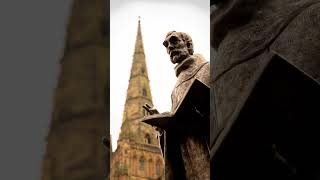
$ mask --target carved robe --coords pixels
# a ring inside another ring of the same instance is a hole
[[[320,179],[320,169],[318,165],[320,158],[320,151],[318,138],[320,126],[319,121],[320,82],[320,1],[314,0],[230,0],[220,2],[211,16],[211,44],[218,52],[212,63],[211,87],[212,93],[211,105],[212,111],[210,142],[212,170],[215,179],[316,179]]]
[[[202,136],[192,132],[192,127],[188,133],[178,133],[178,131],[172,130],[167,130],[165,133],[165,144],[164,148],[165,164],[165,174],[167,180],[176,179],[180,179],[205,180],[210,178],[209,152],[206,139]],[[209,78],[210,69],[209,64],[200,54],[195,54],[175,67],[175,71],[178,78],[177,82],[171,96],[172,100],[172,110],[173,112],[182,99],[188,89],[191,85],[194,79],[198,80],[209,87],[210,76]]]

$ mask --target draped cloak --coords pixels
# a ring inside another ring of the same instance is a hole
[[[230,178],[232,174],[239,177],[249,177],[240,175],[252,173],[256,170],[261,176],[251,176],[260,179],[270,170],[271,166],[263,166],[264,170],[258,170],[259,162],[252,159],[252,164],[246,169],[242,165],[252,156],[262,161],[276,158],[287,172],[284,176],[294,175],[298,174],[306,179],[312,179],[311,176],[319,176],[319,168],[311,165],[315,162],[319,163],[319,149],[312,146],[316,141],[316,129],[320,127],[310,115],[314,115],[318,121],[320,115],[316,111],[319,106],[320,62],[320,0],[226,0],[218,3],[217,8],[211,15],[211,45],[217,53],[211,64],[211,108],[210,141],[211,174],[216,173],[218,177]],[[229,174],[218,174],[229,168]],[[249,145],[254,146],[251,153],[243,153],[250,150]],[[277,178],[276,176],[264,176],[266,179]],[[262,157],[269,153],[270,148],[270,159]],[[312,102],[318,103],[318,106],[311,106]],[[260,139],[255,141],[253,136]],[[281,150],[274,150],[275,146]],[[304,158],[300,157],[303,153]]]
[[[166,130],[165,135],[165,145],[164,150],[166,179],[194,179],[205,180],[210,178],[210,172],[209,155],[208,142],[203,135],[198,135],[193,132],[192,128],[189,128],[189,133],[184,132],[180,133],[174,129],[170,130],[171,129]],[[177,106],[184,98],[188,90],[194,81],[196,79],[209,88],[210,72],[209,62],[205,61],[203,57],[198,54],[194,54],[175,67],[175,72],[178,79],[176,83],[171,96],[172,102],[172,107],[171,112],[176,111]],[[199,120],[197,123],[204,123]],[[203,126],[210,126],[208,124]]]

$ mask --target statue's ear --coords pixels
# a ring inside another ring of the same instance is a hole
[[[187,43],[187,47],[189,52],[189,54],[193,55],[194,51],[193,48],[193,44],[191,43]]]

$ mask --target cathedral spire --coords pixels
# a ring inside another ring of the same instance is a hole
[[[144,115],[144,109],[141,107],[147,103],[152,106],[152,99],[146,63],[146,59],[143,46],[141,27],[141,22],[139,18],[135,45],[128,87],[126,100],[123,115],[121,130],[117,144],[117,150],[113,153],[111,165],[111,180],[116,179],[137,179],[138,176],[141,179],[163,179],[162,175],[163,169],[163,161],[162,156],[157,138],[157,132],[150,126],[139,121]]]
[[[47,143],[42,165],[41,179],[45,180],[66,179],[64,180],[97,179],[105,179],[106,165],[109,164],[107,151],[103,149],[99,141],[110,127],[108,122],[109,116],[108,107],[109,67],[108,43],[109,39],[108,30],[108,22],[107,11],[109,4],[106,0],[94,0],[92,1],[73,1],[66,31],[64,55],[61,60],[58,81],[54,94],[53,110],[48,135],[46,139]]]
[[[139,17],[138,26],[134,52],[129,82],[125,106],[123,121],[128,120],[133,120],[144,116],[144,109],[141,107],[146,103],[152,106],[152,99],[147,69],[146,61],[143,44],[141,29],[141,22]]]
[[[135,54],[139,53],[143,53],[144,55],[144,50],[142,38],[141,25],[140,15],[138,18],[138,26],[136,39],[135,48]]]
[[[149,81],[147,68],[145,55],[144,51],[143,44],[141,29],[141,22],[139,18],[138,22],[138,26],[136,39],[131,70],[127,92],[126,100],[124,108],[122,123],[120,135],[118,140],[126,139],[130,139],[139,142],[145,138],[140,136],[144,133],[138,129],[150,129],[147,131],[151,131],[151,129],[145,127],[141,128],[142,126],[146,126],[142,123],[137,123],[140,125],[133,126],[136,120],[140,119],[145,115],[145,111],[142,106],[146,104],[153,105]]]

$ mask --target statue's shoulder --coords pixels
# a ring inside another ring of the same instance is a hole
[[[320,44],[320,23],[319,25],[320,17],[320,2],[317,3],[314,3],[303,9],[299,11],[299,13],[290,21],[287,24],[282,31],[271,45],[271,50],[279,51],[284,50],[288,50],[293,49],[292,52],[296,51],[298,47],[302,51],[308,48],[303,46],[307,45],[311,48],[319,48],[319,46],[313,46]]]
[[[292,19],[271,45],[270,47],[270,51],[288,62],[307,74],[312,77],[320,77],[320,65],[318,60],[320,59],[320,2],[311,5],[301,11],[296,17]]]
[[[193,54],[192,57],[193,58],[192,65],[188,67],[188,68],[184,70],[179,74],[178,79],[176,85],[176,87],[180,85],[182,83],[206,74],[206,72],[209,74],[210,71],[209,62],[205,60],[205,58],[200,54]]]
[[[199,58],[200,59],[201,59],[200,69],[199,70],[195,76],[195,78],[207,86],[210,87],[209,83],[210,81],[210,64],[209,62],[205,60],[203,56],[199,54],[195,54],[195,56]]]

